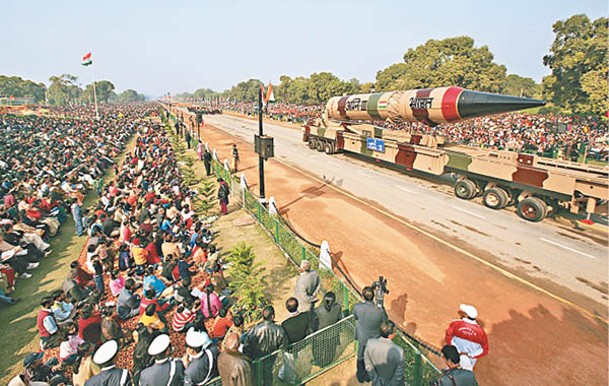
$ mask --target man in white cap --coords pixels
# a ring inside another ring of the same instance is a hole
[[[115,367],[115,362],[119,347],[116,340],[109,340],[100,346],[95,353],[93,357],[93,362],[101,367],[100,373],[92,377],[85,382],[85,386],[101,386],[112,385],[123,386],[132,385],[129,371],[125,369],[119,369]]]
[[[298,310],[300,312],[311,312],[311,314],[318,299],[318,295],[321,287],[320,277],[317,271],[311,269],[311,263],[307,260],[302,260],[299,270],[300,274],[297,280],[294,291],[294,296],[298,301],[299,305]]]
[[[154,365],[143,370],[140,377],[139,386],[182,386],[184,383],[184,365],[182,361],[170,357],[172,351],[170,339],[169,335],[165,334],[160,334],[152,341],[148,349],[148,354],[154,357],[155,361]]]
[[[212,343],[212,341],[205,332],[196,331],[192,326],[186,334],[186,339],[187,349],[186,354],[183,359],[184,365],[187,366],[185,372],[185,385],[189,386],[204,385],[210,380],[218,376],[217,360],[219,353],[218,347]]]
[[[476,319],[478,316],[478,311],[474,306],[466,304],[460,304],[458,313],[461,319],[457,319],[451,322],[446,332],[445,338],[446,344],[455,346],[459,353],[461,359],[460,362],[461,368],[472,371],[476,363],[477,359],[487,355],[489,350],[487,336],[483,329],[477,324]]]

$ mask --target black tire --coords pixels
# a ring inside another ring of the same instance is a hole
[[[466,200],[471,200],[476,195],[477,191],[477,187],[473,181],[466,179],[457,181],[454,187],[454,193],[458,198]]]
[[[316,143],[316,150],[319,152],[323,152],[324,150],[325,141],[319,140],[317,140]]]
[[[308,141],[308,146],[311,150],[316,149],[316,142],[317,142],[315,138],[311,137]]]
[[[518,214],[524,219],[533,222],[538,222],[544,219],[547,213],[547,205],[544,201],[539,198],[535,197],[527,197],[518,203],[517,208]]]
[[[498,187],[494,187],[486,190],[483,194],[483,201],[486,206],[492,209],[498,210],[503,208],[507,205],[509,201],[509,197],[507,193],[504,189]]]
[[[333,145],[331,143],[327,142],[326,144],[325,142],[324,149],[325,153],[329,155],[333,154]]]

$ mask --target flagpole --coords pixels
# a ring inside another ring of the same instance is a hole
[[[98,106],[97,101],[96,94],[95,79],[94,75],[93,64],[91,64],[91,69],[93,82],[94,100],[95,107],[96,119],[99,120]]]
[[[265,191],[264,168],[264,158],[261,151],[259,154],[259,183],[260,203],[266,204]],[[263,130],[263,118],[262,111],[263,105],[262,101],[263,95],[262,90],[264,89],[260,86],[258,102],[259,124],[259,136],[260,138],[264,135]]]

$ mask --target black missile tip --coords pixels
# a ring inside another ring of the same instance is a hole
[[[470,118],[489,115],[498,114],[544,106],[546,102],[542,100],[497,94],[464,90],[459,97],[457,106],[459,113],[462,118]]]

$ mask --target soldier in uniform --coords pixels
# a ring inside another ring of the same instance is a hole
[[[140,377],[139,386],[182,386],[184,383],[184,365],[182,361],[170,357],[172,351],[170,339],[169,335],[165,334],[160,334],[152,341],[148,349],[148,354],[154,357],[155,361],[154,365],[143,370]]]
[[[186,368],[185,373],[185,385],[190,386],[203,385],[219,375],[218,370],[217,361],[219,354],[218,346],[214,345],[208,335],[204,332],[196,331],[191,326],[186,335],[187,352],[183,359]]]
[[[85,382],[85,386],[98,386],[113,385],[122,386],[131,385],[131,378],[128,370],[124,369],[119,369],[115,367],[115,362],[119,347],[117,340],[109,340],[100,346],[95,353],[93,357],[93,362],[101,367],[100,373],[92,377]]]

